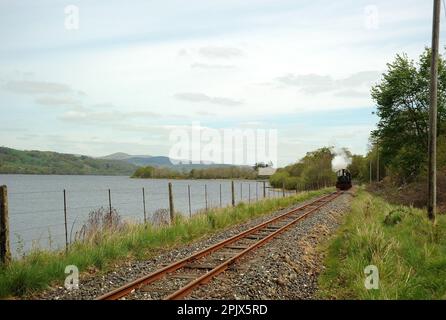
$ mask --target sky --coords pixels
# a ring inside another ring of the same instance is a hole
[[[121,1],[113,0],[58,1],[54,0],[0,0],[0,145],[23,150],[45,150],[94,156],[101,156],[116,152],[125,152],[131,154],[168,155],[174,142],[169,139],[173,130],[199,123],[202,128],[227,129],[277,130],[277,165],[282,166],[296,161],[307,152],[323,146],[348,147],[353,153],[362,154],[367,152],[369,133],[376,126],[375,106],[370,96],[370,87],[377,82],[397,53],[406,53],[415,60],[431,42],[432,1],[420,0],[373,1],[349,0],[328,1],[286,0],[206,0]],[[446,24],[442,22],[440,40],[443,49],[445,44]]]

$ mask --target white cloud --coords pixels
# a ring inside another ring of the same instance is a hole
[[[335,79],[333,77],[325,75],[311,74],[299,75],[289,74],[277,78],[277,81],[284,85],[297,87],[307,94],[313,94],[336,91],[337,90],[342,90],[341,92],[337,92],[336,95],[341,97],[358,96],[353,88],[365,87],[369,88],[380,79],[381,72],[377,71],[360,71],[345,78]]]
[[[215,46],[207,46],[199,49],[199,53],[203,56],[207,58],[216,59],[214,58],[223,59],[228,59],[241,56],[243,55],[243,51],[238,48],[231,47]]]
[[[108,123],[112,124],[112,122],[125,120],[128,119],[153,118],[159,118],[161,115],[153,112],[146,112],[142,111],[134,112],[128,112],[110,111],[102,112],[80,111],[71,110],[64,113],[60,118],[65,121],[80,122],[101,122]]]
[[[71,93],[72,89],[68,85],[60,83],[49,82],[39,81],[8,81],[4,87],[7,90],[11,91],[15,93],[24,94],[46,94],[67,93]]]
[[[232,65],[211,64],[201,63],[193,63],[192,65],[191,63],[191,68],[201,69],[210,70],[214,69],[215,70],[233,70],[237,68],[236,66]]]
[[[242,104],[244,102],[230,98],[222,97],[212,97],[202,93],[187,92],[185,93],[178,93],[174,95],[176,99],[197,103],[205,102],[218,105],[229,106],[237,106]]]
[[[81,101],[70,97],[49,96],[46,96],[38,98],[34,101],[38,104],[48,106],[66,106],[70,107],[79,106],[82,104]]]

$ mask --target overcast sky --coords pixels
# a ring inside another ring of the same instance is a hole
[[[432,1],[420,0],[380,1],[340,0],[336,1],[260,0],[206,0],[112,1],[0,0],[0,138],[0,145],[21,149],[36,149],[99,156],[120,151],[135,154],[168,155],[170,146],[169,135],[172,129],[191,125],[192,121],[199,121],[202,126],[213,128],[257,128],[278,130],[278,152],[279,166],[293,162],[309,151],[322,146],[332,145],[351,149],[355,153],[366,153],[369,133],[375,127],[374,104],[370,97],[370,85],[376,82],[396,53],[405,52],[414,59],[430,44],[432,11]],[[69,4],[79,8],[79,29],[72,29],[72,22],[64,11]],[[444,21],[441,30],[441,46],[445,44],[446,29]]]

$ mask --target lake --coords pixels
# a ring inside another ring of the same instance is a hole
[[[207,189],[207,208],[220,206],[220,187],[221,189],[221,206],[231,205],[231,180],[178,180],[156,179],[134,179],[124,176],[49,175],[16,175],[2,174],[0,178],[0,185],[7,185],[8,190],[11,249],[15,255],[26,253],[34,246],[51,249],[59,249],[65,246],[64,203],[63,189],[66,189],[66,198],[68,237],[73,241],[76,232],[80,229],[87,218],[90,211],[103,207],[108,211],[109,205],[109,188],[112,205],[124,220],[138,222],[143,222],[144,216],[142,187],[145,189],[145,196],[146,214],[148,219],[158,209],[169,209],[168,192],[168,182],[172,182],[174,204],[175,210],[184,215],[189,215],[188,184],[191,190],[191,208],[192,214],[206,208],[205,185]],[[235,198],[237,203],[241,201],[248,202],[263,198],[263,182],[259,181],[235,180]],[[279,197],[282,193],[267,188],[267,197]]]

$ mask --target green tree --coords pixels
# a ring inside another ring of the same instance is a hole
[[[335,174],[332,168],[332,161],[334,157],[333,148],[328,147],[324,147],[314,151],[308,152],[301,160],[296,163],[277,170],[270,178],[270,183],[273,187],[280,188],[284,185],[286,189],[314,189],[326,186],[333,185],[335,180]]]
[[[387,65],[388,69],[383,75],[382,81],[371,89],[372,97],[377,105],[377,114],[380,119],[376,130],[371,133],[375,144],[379,145],[380,159],[390,170],[394,174],[403,182],[415,179],[425,165],[427,157],[428,120],[429,98],[430,66],[431,54],[429,49],[425,49],[416,63],[404,54],[396,56],[395,60]],[[439,135],[445,135],[446,106],[446,74],[445,61],[441,55],[439,61],[438,111]]]
[[[347,168],[351,173],[353,179],[363,182],[367,181],[369,178],[368,172],[369,170],[367,158],[361,155],[352,155],[351,160],[352,160],[350,164]]]

